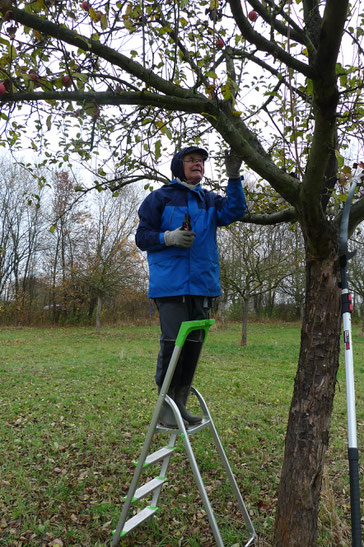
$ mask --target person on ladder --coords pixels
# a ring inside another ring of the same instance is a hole
[[[247,207],[240,174],[242,159],[230,152],[226,154],[225,163],[228,180],[225,197],[204,189],[200,184],[204,176],[204,165],[209,152],[197,146],[188,146],[175,154],[171,160],[172,182],[150,193],[139,207],[139,222],[136,234],[136,244],[143,251],[147,251],[149,270],[149,298],[154,299],[159,313],[161,329],[160,343],[155,380],[160,390],[168,367],[181,323],[185,321],[207,319],[213,300],[221,294],[219,275],[219,261],[216,234],[217,227],[228,225],[243,218]],[[202,417],[187,410],[186,404],[203,341],[203,331],[195,331],[190,334],[183,347],[168,393],[175,402],[187,426],[202,422]],[[176,421],[169,405],[165,401],[158,420],[166,427],[176,427]]]

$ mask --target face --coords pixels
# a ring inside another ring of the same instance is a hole
[[[198,184],[202,179],[204,175],[204,162],[203,158],[200,154],[196,153],[191,153],[193,154],[188,154],[183,157],[183,164],[186,181],[191,184]]]

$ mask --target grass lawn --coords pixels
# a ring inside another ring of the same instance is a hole
[[[116,328],[105,328],[98,336],[92,328],[44,329],[0,329],[0,465],[0,546],[102,546],[110,543],[134,469],[133,460],[138,458],[157,398],[154,375],[159,335],[159,326],[123,326]],[[248,347],[240,348],[240,325],[210,329],[193,385],[203,394],[208,405],[259,538],[257,545],[271,545],[277,491],[284,446],[285,430],[299,350],[299,326],[272,324],[253,324],[249,326]],[[142,525],[124,539],[120,545],[169,546],[214,546],[214,541],[181,442],[172,458],[166,485],[160,497],[160,510],[153,520]],[[350,523],[345,382],[344,366],[341,366],[332,422],[330,448],[327,457],[320,512],[319,541],[324,546],[347,547],[350,543]],[[242,546],[248,537],[240,511],[233,498],[223,470],[219,464],[209,432],[205,430],[190,438],[226,545]],[[359,451],[364,448],[364,340],[354,326],[353,338]],[[154,442],[162,447],[168,437],[157,435]],[[363,474],[361,470],[361,492],[364,491]]]

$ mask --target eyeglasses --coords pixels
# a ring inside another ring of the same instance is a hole
[[[184,160],[183,159],[183,163],[194,164],[201,163],[199,164],[204,164],[205,160],[202,158],[196,159],[198,158],[190,158],[192,159]]]

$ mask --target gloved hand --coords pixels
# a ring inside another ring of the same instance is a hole
[[[240,176],[240,169],[242,161],[242,159],[235,154],[230,150],[225,152],[225,164],[227,177],[230,179],[238,179]]]
[[[183,230],[180,227],[172,231],[166,231],[164,234],[164,242],[166,246],[172,246],[183,247],[187,248],[192,246],[195,237],[195,233],[191,231]]]

